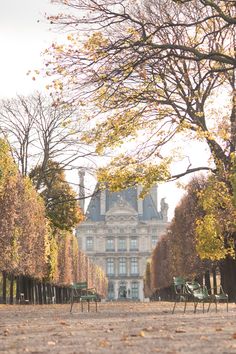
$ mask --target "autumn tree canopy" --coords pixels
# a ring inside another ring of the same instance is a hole
[[[29,277],[34,280],[48,282],[55,285],[59,285],[70,286],[72,282],[84,281],[87,280],[92,288],[96,285],[98,293],[105,296],[107,287],[107,279],[104,273],[101,269],[90,262],[86,255],[78,249],[78,243],[77,239],[70,230],[81,215],[74,200],[68,203],[67,208],[63,209],[58,207],[59,211],[56,209],[58,220],[53,213],[53,209],[46,210],[43,199],[44,195],[40,196],[34,187],[31,180],[27,177],[21,175],[11,155],[11,150],[9,144],[0,138],[0,271],[9,276],[13,279],[17,276]],[[51,163],[51,175],[53,172],[53,166],[58,178],[57,185],[53,184],[48,192],[47,197],[57,193],[60,202],[59,193],[64,197],[67,192],[71,198],[71,191],[67,184],[63,180],[63,174],[57,163]],[[47,217],[47,214],[51,217],[50,223]],[[47,179],[50,181],[49,174]]]
[[[196,223],[204,215],[204,211],[199,202],[201,192],[207,188],[207,179],[202,176],[191,180],[186,188],[186,192],[175,210],[175,214],[166,234],[161,238],[153,252],[151,266],[152,287],[161,289],[162,288],[170,287],[173,281],[173,277],[177,275],[190,279],[204,274],[206,270],[211,269],[213,262],[209,261],[210,256],[206,257],[204,261],[200,259],[198,249],[199,244],[196,229]]]
[[[60,95],[64,92],[63,99],[80,106],[81,113],[91,123],[92,128],[85,134],[84,141],[95,144],[98,152],[102,153],[111,148],[123,152],[116,156],[106,169],[101,169],[98,174],[100,181],[110,181],[110,186],[114,189],[141,182],[144,186],[149,187],[154,183],[169,180],[199,170],[207,170],[221,174],[221,178],[227,179],[232,165],[232,156],[235,152],[236,139],[235,108],[235,69],[236,65],[235,52],[235,2],[218,0],[211,1],[203,0],[182,1],[166,0],[133,1],[113,0],[102,1],[96,0],[56,0],[52,2],[65,4],[65,12],[50,18],[51,22],[61,26],[71,33],[67,36],[68,44],[64,45],[54,43],[48,51],[47,74],[54,75],[52,85]],[[173,141],[176,145],[184,136],[206,143],[212,158],[210,164],[193,167],[186,166],[185,170],[177,176],[169,171],[174,154],[165,148]],[[214,105],[224,91],[227,97],[222,109],[215,109]],[[93,118],[97,119],[94,127]]]
[[[62,168],[59,163],[50,160],[47,164],[47,168],[42,175],[42,170],[41,166],[36,167],[31,171],[30,176],[39,193],[42,197],[45,203],[46,211],[47,216],[54,226],[60,229],[65,230],[72,231],[75,226],[79,224],[83,219],[83,215],[81,210],[76,199],[76,194],[65,179],[65,175]]]

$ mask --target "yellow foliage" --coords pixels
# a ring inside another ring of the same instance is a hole
[[[0,195],[4,190],[5,184],[8,178],[11,177],[17,176],[18,172],[17,167],[14,162],[13,159],[10,154],[10,148],[8,144],[5,140],[1,139],[0,140]]]
[[[214,177],[210,177],[206,188],[199,193],[199,202],[205,213],[204,216],[196,221],[197,246],[196,246],[199,256],[203,259],[219,260],[224,258],[228,255],[235,257],[234,246],[232,235],[236,228],[236,211],[233,202],[233,198],[226,183],[218,180]]]
[[[121,155],[115,159],[105,168],[100,168],[97,173],[98,181],[106,188],[108,187],[112,191],[117,191],[126,188],[130,186],[139,184],[143,186],[142,192],[140,196],[142,199],[145,195],[152,186],[158,182],[162,182],[167,181],[170,177],[169,167],[170,167],[171,158],[164,159],[157,165],[141,163],[131,157]]]

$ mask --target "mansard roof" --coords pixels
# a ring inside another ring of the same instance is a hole
[[[156,204],[154,200],[154,196],[151,195],[151,193],[147,194],[143,200],[139,199],[139,203],[143,203],[142,204],[141,212],[138,207],[138,187],[133,187],[117,192],[110,192],[109,190],[95,192],[89,203],[86,214],[87,220],[96,221],[105,221],[105,216],[110,214],[117,206],[121,200],[125,202],[124,205],[127,213],[127,207],[134,211],[138,217],[139,221],[147,221],[155,219],[162,220],[162,213],[158,212]],[[101,197],[102,195],[104,206],[103,205],[104,210],[101,212]]]
[[[121,196],[116,200],[111,208],[106,212],[106,216],[107,216],[114,215],[112,216],[121,215],[136,215],[138,214],[136,210]]]

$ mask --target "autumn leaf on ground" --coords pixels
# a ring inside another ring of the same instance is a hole
[[[179,328],[180,329],[176,329],[175,332],[176,333],[185,333],[187,332],[183,329]]]
[[[47,344],[51,346],[57,345],[56,344],[56,342],[52,341],[48,341]]]
[[[145,337],[145,332],[144,331],[140,331],[139,334],[140,335],[138,336]]]
[[[108,347],[109,346],[109,342],[106,340],[102,340],[99,342],[99,346],[102,347]]]
[[[70,324],[64,321],[60,321],[60,323],[61,325],[70,326]]]

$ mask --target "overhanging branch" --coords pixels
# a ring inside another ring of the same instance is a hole
[[[190,168],[188,169],[184,172],[174,175],[171,176],[170,181],[172,181],[182,177],[191,173],[192,173],[205,170],[208,171],[212,171],[210,172],[215,173],[216,169],[215,169],[208,167],[197,167],[195,168]]]

